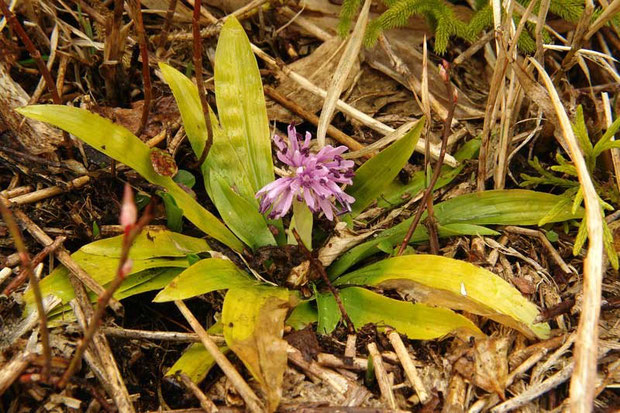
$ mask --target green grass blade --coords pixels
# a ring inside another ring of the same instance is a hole
[[[341,286],[354,285],[380,286],[384,288],[400,288],[412,294],[420,301],[435,305],[469,312],[487,317],[521,331],[529,337],[548,338],[550,330],[548,324],[535,322],[539,314],[537,307],[521,295],[520,292],[503,279],[487,270],[466,262],[435,255],[409,255],[386,259],[345,275],[336,280],[335,284]]]
[[[424,125],[424,118],[421,118],[416,124],[408,133],[375,156],[364,163],[361,167],[356,170],[352,185],[345,191],[356,199],[352,206],[352,215],[355,216],[359,214],[375,200],[380,197],[383,192],[392,182],[406,163],[414,150]]]
[[[369,323],[375,324],[381,332],[387,327],[395,328],[399,333],[404,334],[410,339],[427,340],[439,338],[453,332],[462,332],[470,335],[485,336],[470,320],[446,308],[432,307],[424,304],[407,302],[389,298],[362,288],[352,287],[341,289],[340,294],[346,310],[354,325],[358,329]],[[332,295],[325,294],[325,302],[334,302],[329,307],[338,308]],[[341,316],[336,309],[336,317]]]
[[[209,258],[200,261],[189,267],[175,278],[170,284],[155,297],[154,302],[163,302],[187,299],[199,295],[205,294],[212,291],[234,288],[250,288],[258,283],[249,277],[248,274],[241,270],[231,260],[216,258]]]
[[[183,211],[185,216],[201,230],[235,250],[239,251],[243,250],[243,245],[223,223],[198,203],[169,177],[158,175],[152,167],[150,157],[150,149],[147,145],[125,128],[99,116],[82,109],[58,105],[35,105],[17,109],[21,114],[30,118],[46,122],[65,130],[79,138],[101,152],[137,171],[144,178],[151,183],[164,187],[175,199],[178,205]]]

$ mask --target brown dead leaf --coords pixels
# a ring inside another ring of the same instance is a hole
[[[252,335],[245,340],[232,344],[231,348],[248,366],[260,383],[267,401],[268,411],[275,411],[282,396],[282,382],[287,363],[287,349],[288,343],[282,338],[285,318],[289,307],[288,302],[274,296],[269,296],[259,311],[256,321],[256,327]]]
[[[15,112],[13,109],[27,105],[30,98],[26,92],[18,83],[13,81],[7,68],[2,64],[0,64],[0,132],[7,129],[13,132],[14,135],[25,148],[31,153],[36,155],[49,152],[53,152],[63,140],[62,135],[58,129],[53,128],[45,123],[29,119],[24,120],[23,116]]]
[[[323,89],[327,89],[338,64],[343,48],[343,41],[338,37],[334,37],[321,45],[309,55],[290,64],[288,68],[305,77],[317,86]],[[276,89],[279,93],[300,104],[310,112],[315,113],[323,106],[323,98],[304,90],[294,81],[287,77],[283,77]],[[267,100],[267,109],[269,119],[287,123],[298,120],[291,112],[270,100]],[[356,59],[342,89],[346,90],[352,83],[360,68],[360,63]]]
[[[497,394],[503,399],[506,386],[508,371],[508,354],[509,339],[505,337],[476,340],[473,348],[469,350],[460,358],[456,362],[454,366],[455,370],[474,385],[488,392],[492,392]]]

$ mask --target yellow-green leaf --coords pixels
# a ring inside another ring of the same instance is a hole
[[[16,109],[23,115],[30,118],[46,122],[65,130],[79,138],[101,152],[137,171],[143,178],[152,183],[163,187],[175,198],[177,205],[181,208],[188,219],[204,232],[235,250],[239,251],[243,250],[243,245],[225,225],[202,206],[174,182],[170,177],[158,175],[152,167],[150,157],[150,149],[147,145],[125,128],[97,115],[82,109],[59,105],[35,105]]]
[[[389,186],[402,168],[407,162],[414,150],[424,125],[424,118],[422,118],[416,124],[408,133],[375,156],[364,163],[361,167],[356,170],[353,185],[345,191],[356,199],[352,206],[352,215],[356,216],[380,196],[383,191]]]
[[[144,230],[138,236],[133,243],[129,253],[130,258],[134,259],[143,259],[157,257],[184,257],[189,254],[195,254],[209,251],[210,247],[204,239],[189,236],[166,230]],[[81,251],[88,254],[119,258],[121,254],[121,250],[123,235],[116,236],[96,241],[79,248]]]
[[[545,338],[549,336],[549,326],[545,323],[536,323],[539,312],[536,306],[521,295],[520,292],[503,279],[489,271],[466,262],[434,255],[409,255],[386,259],[345,275],[335,281],[335,285],[364,285],[403,289],[412,294],[418,301],[468,312],[485,316],[522,332],[529,337]]]
[[[249,277],[247,273],[241,270],[231,260],[216,258],[209,258],[200,261],[191,266],[181,273],[156,296],[154,302],[161,302],[181,300],[207,293],[212,291],[233,288],[238,288],[251,287],[257,284],[257,281]]]
[[[404,334],[410,339],[428,340],[442,337],[450,333],[461,333],[478,336],[484,335],[470,320],[446,308],[434,307],[418,303],[413,303],[392,299],[363,288],[353,287],[341,289],[340,295],[347,313],[357,330],[369,323],[375,324],[381,332],[386,327],[391,327]],[[330,325],[325,325],[326,332],[331,332],[335,327],[340,315],[336,313],[336,324],[332,320]],[[326,300],[335,303],[333,296],[325,294]]]

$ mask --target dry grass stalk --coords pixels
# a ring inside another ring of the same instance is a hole
[[[4,394],[4,393],[17,379],[28,366],[36,355],[26,350],[23,350],[14,356],[8,363],[4,364],[0,370],[0,396]]]
[[[192,328],[199,337],[202,343],[221,369],[244,400],[248,410],[257,413],[265,411],[264,405],[245,381],[240,374],[220,350],[217,345],[187,307],[183,301],[175,301],[176,305]]]
[[[45,362],[42,371],[43,382],[47,382],[51,369],[51,350],[49,340],[49,333],[47,325],[47,315],[43,304],[43,300],[38,279],[34,273],[34,266],[31,260],[21,232],[8,206],[8,201],[4,198],[0,198],[0,210],[3,220],[6,225],[12,237],[21,261],[21,271],[26,274],[30,281],[30,285],[33,291],[37,308],[39,321],[41,340]]]
[[[382,396],[392,410],[397,408],[396,402],[390,381],[389,380],[385,367],[382,360],[382,357],[377,348],[376,344],[371,342],[367,346],[369,354],[372,358],[376,379],[380,389]]]
[[[180,378],[182,383],[190,390],[199,401],[202,408],[205,412],[213,413],[218,411],[217,407],[201,390],[188,376],[184,374],[180,374]]]
[[[594,388],[591,384],[596,381],[596,369],[598,334],[598,323],[600,312],[603,269],[603,220],[597,194],[588,171],[586,164],[576,139],[569,119],[553,84],[545,70],[537,61],[530,59],[538,70],[552,100],[571,159],[575,166],[583,193],[586,211],[585,216],[589,241],[588,250],[584,265],[584,293],[574,357],[575,361],[575,372],[571,381],[570,394],[570,402],[571,410],[575,412],[588,412],[592,410],[594,395]]]
[[[283,95],[274,88],[270,86],[264,86],[264,90],[267,96],[297,115],[303,118],[317,127],[319,123],[319,117],[304,108],[296,102]],[[328,125],[327,130],[327,134],[336,141],[346,146],[353,151],[359,151],[365,149],[365,146],[332,125]]]
[[[142,62],[142,72],[144,92],[144,100],[140,123],[136,135],[139,136],[143,133],[148,121],[148,117],[152,103],[152,90],[148,52],[148,42],[144,28],[142,15],[141,0],[131,0],[130,4],[131,4],[133,10],[135,26],[137,32],[140,51],[140,55]]]
[[[367,23],[370,8],[371,0],[366,0],[360,13],[353,31],[350,37],[333,76],[325,98],[320,117],[317,133],[318,149],[325,147],[325,139],[328,126],[331,122],[332,117],[336,108],[336,104],[343,89],[346,81],[355,61],[358,57]]]
[[[319,96],[324,98],[328,95],[325,90],[318,87],[304,77],[285,66],[280,65],[277,61],[255,45],[251,44],[252,51],[271,68],[287,76],[300,85],[305,90]],[[335,105],[340,111],[363,124],[363,125],[380,133],[386,135],[393,133],[396,130],[390,127],[347,104],[343,100],[338,100]],[[446,153],[444,162],[453,167],[458,166],[458,161],[452,156]],[[435,159],[439,159],[440,149],[437,145],[431,145],[431,156]],[[416,146],[415,150],[421,153],[425,152],[425,140],[420,138]]]
[[[400,336],[396,331],[392,330],[387,335],[399,359],[407,377],[418,397],[421,404],[425,404],[428,400],[430,396],[423,383],[412,360],[410,355],[405,346]]]

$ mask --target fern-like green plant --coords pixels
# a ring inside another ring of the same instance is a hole
[[[545,169],[536,157],[529,162],[530,166],[539,173],[538,177],[525,174],[520,174],[523,181],[520,185],[524,187],[534,187],[540,185],[550,185],[566,189],[555,207],[551,209],[547,215],[540,220],[539,225],[543,225],[552,222],[558,212],[563,210],[568,205],[572,204],[573,212],[583,203],[583,193],[577,178],[577,172],[573,164],[558,152],[555,157],[557,164],[550,167],[551,171],[564,175],[560,177]],[[573,129],[582,151],[599,197],[599,202],[604,217],[606,211],[613,211],[614,207],[605,200],[618,204],[620,200],[620,195],[614,186],[607,187],[597,179],[594,174],[597,159],[604,151],[615,148],[620,148],[620,142],[612,139],[615,134],[620,130],[620,118],[616,120],[598,140],[593,146],[586,126],[582,107],[578,106],[573,125]],[[604,243],[608,257],[613,268],[617,269],[619,265],[618,256],[615,249],[612,233],[603,219]],[[577,255],[585,243],[587,236],[586,220],[584,216],[581,222],[574,244],[573,253]]]
[[[411,16],[420,15],[424,17],[435,34],[435,51],[440,54],[445,53],[450,38],[457,37],[470,42],[475,41],[482,31],[493,25],[492,9],[487,0],[477,0],[475,6],[475,12],[469,21],[465,21],[456,16],[452,3],[446,0],[383,0],[388,9],[377,18],[369,23],[365,38],[365,45],[370,46],[374,45],[381,33],[385,30],[404,26]],[[583,0],[551,0],[549,11],[568,21],[574,22],[578,20],[583,10]],[[345,0],[342,6],[339,25],[339,33],[344,36],[349,30],[354,17],[360,6],[362,0]],[[535,48],[535,42],[533,36],[535,26],[528,22],[525,29],[519,40],[519,47],[526,52],[532,52]],[[518,0],[523,6],[527,6],[531,0]],[[515,25],[519,22],[520,16],[514,12]],[[550,40],[548,33],[544,32],[545,42]],[[534,14],[538,11],[539,5],[535,5]]]

